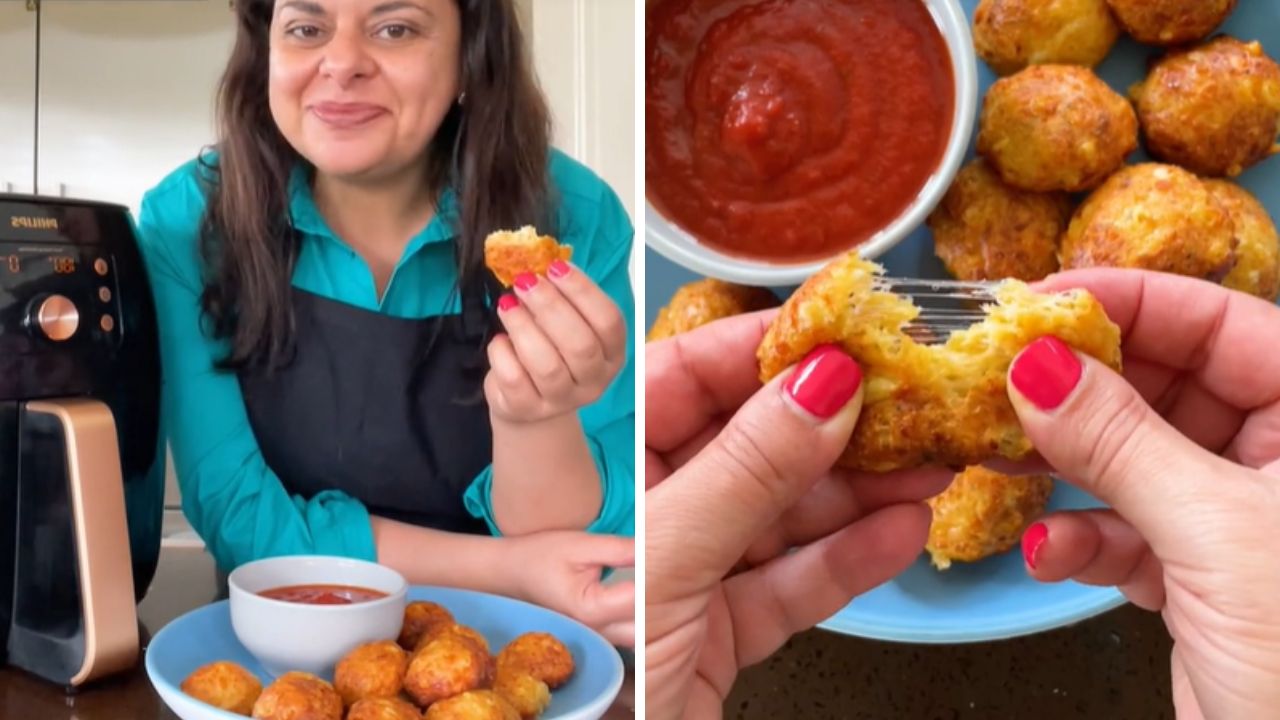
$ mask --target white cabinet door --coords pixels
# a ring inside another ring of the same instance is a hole
[[[28,9],[25,2],[0,2],[0,192],[32,193],[34,178],[34,157],[36,73],[36,12]]]
[[[619,195],[632,217],[636,217],[636,182],[635,47],[637,4],[634,0],[534,0],[529,3],[532,14],[532,44],[537,74],[550,102],[555,121],[556,145],[600,174]]]
[[[143,193],[181,163],[192,158],[215,139],[213,109],[216,87],[234,40],[234,17],[227,0],[113,0],[96,3],[77,0],[42,0],[37,192],[126,204],[136,215]]]

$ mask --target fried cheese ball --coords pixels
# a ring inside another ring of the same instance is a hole
[[[777,297],[766,289],[735,284],[708,278],[686,284],[676,291],[667,305],[661,309],[647,337],[650,342],[673,337],[720,319],[774,307],[779,304]]]
[[[1146,163],[1128,167],[1114,175],[1082,204],[1071,221],[1060,248],[1060,261],[1063,268],[1108,267],[1140,268],[1220,281],[1234,264],[1235,229],[1228,211],[1197,176],[1177,166]]]
[[[1137,119],[1132,105],[1087,68],[1068,65],[1036,65],[994,83],[987,94],[981,113],[977,152],[988,160],[1004,181],[1020,189],[1043,192],[1054,191],[1078,192],[1094,188],[1119,168],[1138,145]]]
[[[554,689],[566,683],[574,671],[574,661],[571,653],[566,646],[551,634],[542,632],[524,633],[510,642],[497,656],[497,675],[513,672],[524,672],[547,684],[549,688]]]
[[[500,696],[489,690],[476,690],[463,693],[435,703],[427,709],[424,720],[520,720],[520,714]]]
[[[1235,265],[1222,282],[1226,287],[1248,293],[1273,302],[1280,296],[1280,236],[1272,219],[1260,202],[1243,187],[1225,180],[1209,180],[1204,183],[1211,193],[1224,205],[1231,217],[1238,241]]]
[[[1147,149],[1154,156],[1202,175],[1233,177],[1273,154],[1280,125],[1280,65],[1265,55],[1259,42],[1245,43],[1224,35],[1198,47],[1172,52],[1156,62],[1146,79],[1132,89]]]
[[[958,174],[940,204],[929,217],[928,224],[933,233],[935,252],[952,275],[962,280],[988,280],[1012,278],[1028,281],[1040,279],[1058,270],[1057,252],[1059,239],[1071,215],[1070,199],[1063,193],[1035,193],[1016,189],[1004,183],[980,157],[964,167]]]
[[[973,562],[1008,550],[1018,543],[1024,530],[1045,511],[1053,486],[1052,478],[1046,475],[1024,476],[1009,476],[978,466],[972,466],[957,475],[949,487],[941,494],[927,501],[933,513],[926,550],[930,553],[933,565],[940,570],[947,570],[953,561]]]
[[[550,265],[557,260],[568,262],[572,255],[572,248],[557,242],[555,238],[547,236],[539,236],[533,227],[526,226],[516,231],[500,231],[492,233],[486,238],[484,248],[485,264],[495,275],[504,287],[511,287],[516,276],[526,272],[544,276]]]
[[[286,673],[278,678],[265,689],[254,705],[252,717],[258,720],[342,720],[344,707],[341,696],[329,683],[309,673],[295,671]]]
[[[426,707],[439,700],[482,687],[489,678],[489,665],[486,653],[469,640],[455,635],[445,635],[428,644],[413,654],[404,679],[404,690],[421,706]]]
[[[974,14],[973,31],[975,48],[979,56],[999,75],[1009,75],[1030,65],[1045,64],[1066,64],[1094,67],[1106,57],[1119,37],[1120,29],[1105,0],[981,0]]]
[[[226,711],[247,716],[251,714],[254,704],[262,692],[262,684],[255,675],[236,663],[227,661],[217,661],[197,668],[181,684],[181,690],[188,695],[200,701]]]
[[[936,465],[960,469],[998,456],[1021,460],[1032,450],[1006,394],[1006,373],[1014,356],[1035,339],[1049,334],[1115,369],[1121,368],[1120,332],[1091,293],[1081,290],[1050,294],[1035,293],[1021,281],[1005,280],[994,288],[995,303],[985,307],[982,322],[952,334],[941,344],[920,344],[906,335],[903,327],[920,313],[907,298],[872,287],[884,268],[861,259],[855,250],[833,261],[807,281],[783,306],[758,349],[761,381],[766,382],[805,357],[815,347],[834,342],[858,362],[864,373],[864,402],[860,419],[838,465],[855,470],[880,471]]]
[[[399,645],[407,651],[415,651],[423,634],[432,629],[439,627],[456,624],[452,614],[445,608],[437,603],[425,601],[415,601],[407,604],[404,611],[404,618],[401,631],[398,640]]]
[[[359,700],[369,697],[397,697],[402,689],[403,679],[408,663],[408,653],[394,641],[386,640],[362,645],[354,649],[338,662],[335,669],[334,685],[346,705],[350,706]]]
[[[550,690],[546,683],[518,668],[507,666],[503,671],[496,674],[493,690],[507,701],[520,715],[525,720],[530,720],[545,712],[551,701]]]
[[[349,710],[346,720],[422,720],[422,713],[411,703],[400,698],[376,697],[370,697],[357,701]]]
[[[1107,0],[1121,28],[1140,43],[1155,45],[1174,45],[1199,40],[1205,38],[1228,17],[1235,7],[1237,0]]]
[[[473,628],[455,623],[437,625],[424,632],[414,650],[420,649],[430,642],[446,635],[452,635],[463,638],[474,643],[487,654],[490,652],[490,647],[486,638]]]

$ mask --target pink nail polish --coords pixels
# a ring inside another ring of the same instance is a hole
[[[557,259],[550,264],[547,271],[548,275],[554,278],[562,278],[568,275],[571,270],[571,266],[562,260]]]
[[[1038,552],[1047,538],[1048,530],[1046,525],[1042,522],[1036,522],[1027,529],[1021,538],[1021,548],[1024,560],[1029,568],[1036,569],[1036,558]]]
[[[499,299],[497,305],[499,310],[503,312],[509,311],[519,306],[519,300],[512,294],[504,294]]]
[[[824,345],[812,350],[800,364],[783,386],[784,391],[799,405],[817,418],[825,420],[833,416],[852,399],[862,382],[862,371],[854,360],[834,345]]]
[[[1041,410],[1050,411],[1061,405],[1076,387],[1082,375],[1082,365],[1070,347],[1055,337],[1044,336],[1031,343],[1015,359],[1009,375],[1010,381],[1019,392]]]
[[[514,286],[521,291],[529,291],[537,285],[538,281],[537,276],[531,273],[526,272],[516,276],[514,280]]]

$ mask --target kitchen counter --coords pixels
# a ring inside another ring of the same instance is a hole
[[[167,709],[152,688],[140,663],[135,670],[72,695],[65,694],[62,689],[11,668],[0,669],[0,720],[176,720],[177,716]],[[151,591],[138,610],[146,638],[171,620],[188,611],[213,601],[217,598],[216,576],[211,558],[198,547],[165,548]],[[604,718],[611,720],[634,717],[633,671],[629,667],[622,693]]]
[[[769,660],[742,673],[725,706],[725,717],[743,720],[786,718],[801,720],[810,718],[934,720],[1006,718],[1057,720],[1088,718],[1138,720],[1172,720],[1169,661],[1171,642],[1158,614],[1126,606],[1071,627],[1008,641],[952,646],[905,645],[859,639],[816,630],[798,635]]]

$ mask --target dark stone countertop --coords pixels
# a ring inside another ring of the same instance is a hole
[[[996,642],[950,646],[907,645],[859,639],[816,630],[798,635],[767,661],[742,673],[725,707],[725,717],[742,720],[771,719],[839,718],[853,720],[962,720],[1031,718],[1042,720],[1093,718],[1100,720],[1171,720],[1174,716],[1171,702],[1169,661],[1171,641],[1158,614],[1125,606],[1079,624],[1037,635]]]

